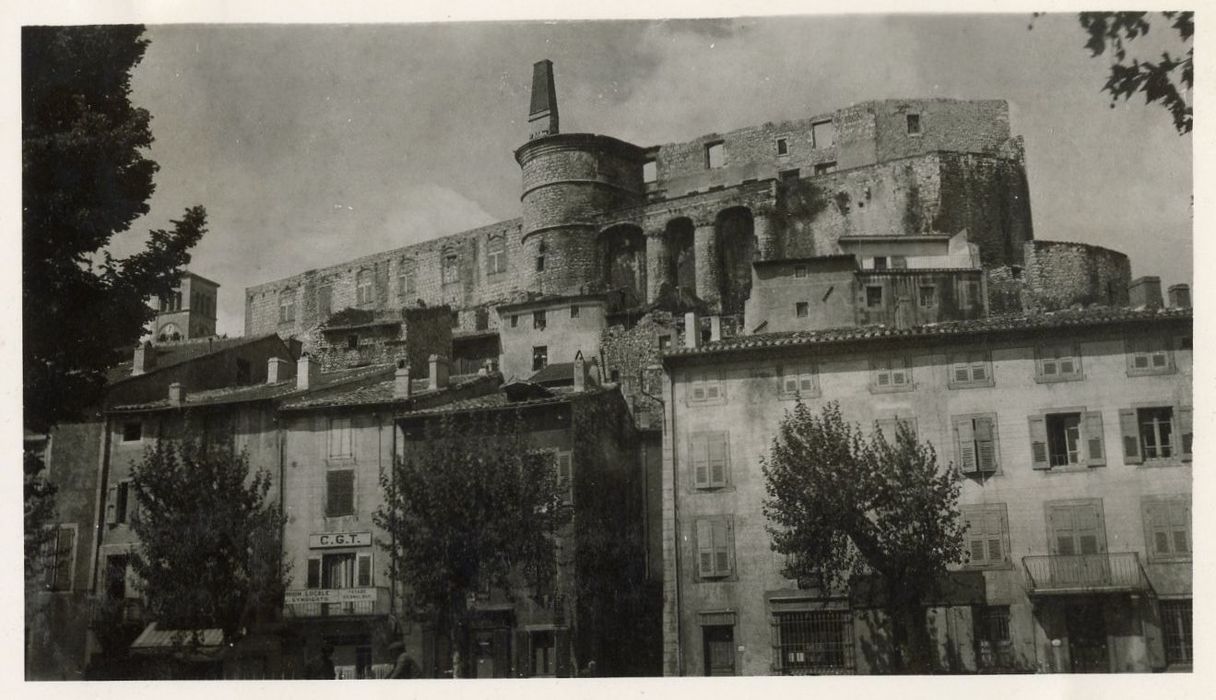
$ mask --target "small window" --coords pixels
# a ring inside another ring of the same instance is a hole
[[[951,357],[949,371],[948,386],[953,389],[984,387],[990,387],[994,385],[994,379],[991,361],[989,353],[980,352],[957,353]]]
[[[873,361],[871,365],[871,391],[897,391],[908,390],[912,388],[912,374],[910,366],[906,358],[902,357],[891,357]]]
[[[789,153],[787,137],[778,137],[776,140],[776,152],[778,156],[783,156]]]
[[[813,364],[793,364],[780,366],[780,391],[782,398],[792,398],[799,397],[804,399],[814,397],[819,394],[817,370]]]
[[[130,480],[122,480],[117,483],[115,506],[115,523],[128,523],[131,509],[132,497],[132,489]]]
[[[1087,412],[1064,412],[1030,416],[1029,421],[1030,425],[1032,466],[1036,469],[1066,468],[1080,466],[1096,467],[1106,465],[1102,416],[1100,411]]]
[[[799,318],[805,318],[809,316],[809,302],[796,302],[796,316]]]
[[[866,295],[866,304],[867,308],[881,308],[883,305],[883,286],[870,285],[866,287],[865,293]]]
[[[1143,503],[1144,526],[1150,559],[1190,559],[1192,554],[1191,519],[1191,506],[1188,498],[1146,498]]]
[[[968,556],[967,565],[971,567],[1003,567],[1009,563],[1008,550],[1008,528],[1006,507],[1004,503],[979,506],[965,506],[960,510],[966,530],[965,545]]]
[[[822,175],[831,173],[836,171],[837,165],[835,161],[829,161],[827,162],[819,163],[814,166],[814,175]]]
[[[345,417],[330,418],[330,425],[328,433],[329,451],[330,458],[349,458],[353,456],[352,446],[353,432],[350,417]]]
[[[913,417],[894,417],[890,418],[879,419],[875,421],[875,430],[882,436],[884,440],[890,444],[895,444],[898,439],[898,434],[900,425],[909,431],[914,438],[918,437],[917,419]]]
[[[1173,357],[1167,338],[1147,336],[1127,340],[1128,368],[1128,375],[1131,376],[1172,373],[1174,369]]]
[[[459,260],[457,254],[448,254],[443,257],[441,269],[441,283],[445,285],[454,284],[459,282]]]
[[[142,421],[131,421],[123,423],[122,436],[122,442],[136,442],[142,440]]]
[[[697,571],[699,578],[706,579],[726,578],[732,575],[734,554],[733,549],[733,525],[728,518],[717,517],[696,519],[696,542],[698,554],[698,566]]]
[[[610,371],[610,381],[613,383],[620,383],[620,370],[617,368],[612,368]]]
[[[997,472],[999,467],[999,451],[997,437],[997,421],[994,413],[984,415],[960,416],[953,418],[954,436],[957,450],[959,471],[965,474],[991,474]]]
[[[547,320],[546,310],[538,310],[533,312],[533,326],[535,330],[543,330],[546,328]]]
[[[580,307],[577,305],[572,305],[570,308],[570,319],[579,318],[580,312]]]
[[[318,313],[323,319],[327,319],[332,312],[332,286],[328,284],[317,287],[317,301]]]
[[[796,278],[804,278],[808,276],[808,267],[805,265],[794,265],[794,273]]]
[[[723,167],[724,163],[724,146],[723,142],[720,141],[711,143],[705,145],[705,160],[707,169],[714,169]]]
[[[279,299],[279,323],[291,323],[295,321],[295,294],[294,290],[288,290],[281,293]]]
[[[354,499],[355,472],[349,468],[342,470],[331,470],[326,473],[326,498],[325,517],[340,517],[354,515]]]
[[[357,349],[359,345],[359,336],[356,334],[351,334],[347,336],[347,349]]]
[[[665,352],[670,348],[671,339],[671,335],[663,335],[658,337],[658,345],[660,353]]]
[[[1072,344],[1047,344],[1037,347],[1036,380],[1041,382],[1068,381],[1082,379],[1081,359],[1076,346]]]
[[[934,308],[937,304],[936,285],[921,285],[918,289],[918,297],[920,308]]]
[[[653,183],[657,181],[657,162],[654,160],[649,160],[644,162],[642,171],[644,183]]]
[[[883,256],[877,256],[873,258],[873,269],[878,270],[884,270],[888,268],[887,262],[887,258]]]
[[[538,371],[546,367],[548,363],[548,359],[547,346],[533,346],[532,363],[532,371]]]
[[[535,268],[537,272],[543,272],[545,269],[545,256],[541,255],[536,257],[535,262]]]
[[[716,371],[706,370],[693,372],[690,376],[688,401],[696,403],[709,402],[718,402],[723,398],[720,375]]]
[[[476,310],[474,320],[475,330],[480,331],[488,330],[489,324],[489,310],[483,307]]]
[[[812,124],[812,133],[813,147],[817,149],[824,149],[833,146],[835,133],[833,123],[829,120],[818,122]]]
[[[517,314],[512,314],[510,317],[510,327],[514,328],[518,327],[518,322],[519,318]]]
[[[918,136],[921,135],[921,122],[919,114],[906,114],[906,123],[908,135]]]
[[[959,306],[963,309],[972,309],[980,305],[981,301],[980,287],[979,282],[973,281],[963,281],[959,283]]]
[[[449,321],[451,329],[458,329],[460,325],[460,318],[459,311],[455,310],[451,310],[450,315]]]
[[[356,278],[356,287],[357,305],[362,306],[372,305],[374,303],[373,292],[373,276],[371,271],[365,269],[358,272]]]

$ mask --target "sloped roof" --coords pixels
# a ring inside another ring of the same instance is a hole
[[[502,378],[496,373],[482,374],[457,375],[450,378],[448,386],[437,390],[428,390],[428,379],[420,379],[411,381],[412,397],[408,399],[393,396],[395,379],[391,371],[385,378],[340,391],[329,392],[321,396],[306,396],[296,397],[283,402],[281,408],[285,410],[296,410],[316,408],[348,407],[369,405],[404,404],[420,398],[436,396],[444,392],[468,387],[479,382],[498,382]]]
[[[704,356],[772,348],[826,345],[840,343],[878,341],[894,339],[925,339],[939,337],[979,335],[1009,332],[1089,327],[1127,323],[1181,320],[1189,320],[1193,317],[1191,308],[1136,309],[1108,307],[1091,307],[1030,314],[1004,315],[975,320],[942,322],[901,329],[884,325],[877,325],[816,330],[789,331],[731,337],[693,348],[675,348],[664,354],[664,363],[677,362],[686,357]]]
[[[528,382],[536,384],[542,384],[559,381],[573,382],[574,374],[574,362],[550,363],[527,379]]]
[[[439,406],[397,414],[399,418],[423,417],[451,413],[472,412],[501,409],[528,408],[550,404],[561,404],[581,396],[596,397],[601,396],[617,390],[616,386],[590,389],[583,392],[576,392],[570,387],[558,387],[549,389],[553,396],[513,402],[502,391],[445,403]]]
[[[107,385],[137,376],[146,376],[166,368],[208,355],[244,345],[251,344],[277,336],[273,333],[255,336],[227,338],[219,337],[154,345],[152,347],[155,354],[155,365],[141,375],[132,375],[133,360],[127,360],[107,370]]]

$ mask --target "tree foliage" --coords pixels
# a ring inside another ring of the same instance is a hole
[[[149,611],[162,627],[181,630],[222,629],[229,640],[241,628],[272,615],[281,608],[289,574],[282,557],[282,527],[286,520],[279,506],[267,499],[272,479],[267,471],[250,472],[247,455],[190,440],[177,443],[163,439],[146,451],[143,461],[134,465],[132,480],[138,508],[130,524],[140,543],[132,558],[132,565],[141,580]]]
[[[115,235],[127,231],[136,218],[147,213],[157,165],[144,155],[152,140],[149,112],[130,103],[130,77],[148,45],[141,26],[93,26],[85,27],[25,27],[22,32],[23,338],[25,425],[39,433],[60,420],[71,419],[98,400],[104,384],[104,370],[117,362],[139,339],[154,313],[147,303],[150,296],[166,294],[175,285],[191,249],[205,232],[206,214],[201,205],[188,208],[171,230],[151,230],[144,250],[121,260],[102,253]]]
[[[827,404],[817,416],[799,400],[782,422],[767,457],[761,460],[768,494],[763,505],[774,550],[788,557],[783,575],[801,581],[811,581],[838,591],[865,577],[880,581],[894,629],[896,666],[924,671],[931,651],[924,625],[923,604],[934,593],[948,565],[963,561],[963,526],[958,515],[959,479],[954,467],[939,468],[934,447],[918,442],[914,433],[902,422],[892,443],[877,432],[868,437],[844,420],[836,403]]]
[[[47,565],[46,556],[47,547],[55,536],[54,530],[46,526],[54,521],[56,487],[41,474],[46,467],[40,454],[32,450],[25,450],[23,458],[24,466],[23,492],[24,498],[24,568],[27,604],[31,601]]]
[[[524,584],[538,592],[548,590],[556,574],[555,537],[571,516],[559,490],[555,465],[545,454],[532,451],[526,442],[524,418],[515,411],[466,415],[447,414],[425,425],[419,439],[409,441],[405,453],[381,479],[385,500],[373,518],[392,540],[384,546],[390,555],[394,580],[405,584],[414,613],[433,617],[448,629],[454,654],[458,651],[457,634],[466,622],[467,597],[487,585],[511,593]],[[459,673],[460,661],[454,657],[453,665]]]

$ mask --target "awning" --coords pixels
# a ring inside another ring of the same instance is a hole
[[[223,630],[216,628],[196,630],[159,629],[155,621],[146,627],[130,646],[130,652],[137,654],[176,654],[183,658],[194,660],[212,660],[225,649]]]

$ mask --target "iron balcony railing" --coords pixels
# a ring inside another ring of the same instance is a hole
[[[389,613],[389,588],[367,588],[319,589],[300,589],[286,591],[284,610],[286,617],[305,618],[382,615]]]
[[[1132,591],[1147,590],[1150,586],[1139,560],[1138,554],[1134,552],[1073,555],[1035,555],[1023,557],[1023,562],[1031,594],[1053,594]]]

